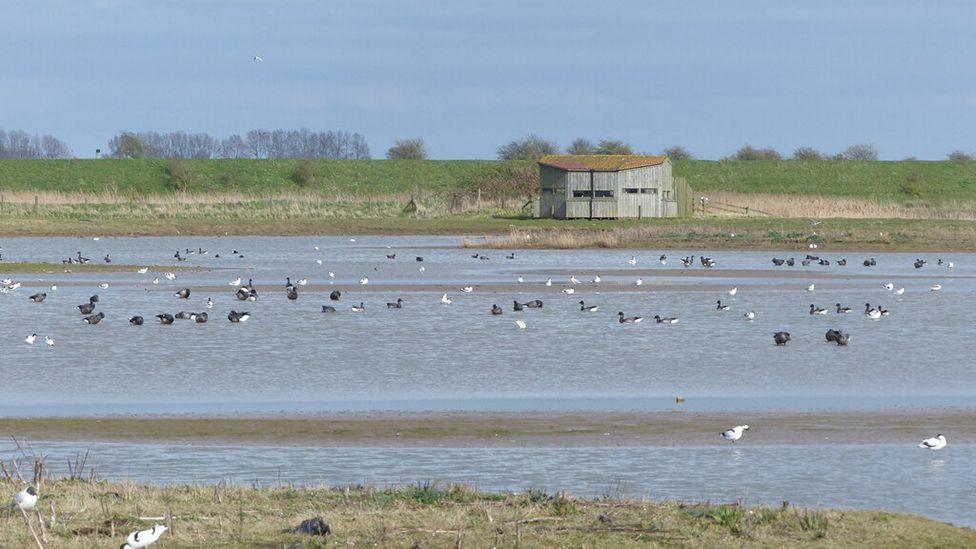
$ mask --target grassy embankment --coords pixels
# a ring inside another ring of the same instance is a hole
[[[60,480],[41,483],[39,512],[30,516],[33,528],[45,545],[68,548],[117,547],[129,532],[159,523],[170,526],[159,545],[166,547],[312,547],[357,546],[426,547],[638,547],[657,546],[704,547],[970,547],[976,544],[976,532],[912,515],[872,511],[797,509],[785,503],[776,507],[748,507],[735,504],[707,504],[652,503],[632,500],[579,499],[564,495],[551,496],[534,492],[515,495],[483,494],[462,487],[422,485],[395,489],[352,488],[344,489],[273,487],[259,489],[222,486],[186,486],[154,487],[131,484]],[[31,547],[36,545],[21,515],[0,520],[0,547]],[[331,530],[325,537],[294,532],[301,521],[320,516]],[[13,492],[15,483],[0,484]]]
[[[976,162],[739,162],[677,161],[674,174],[688,179],[697,194],[709,195],[713,205],[706,214],[689,220],[573,221],[534,220],[524,214],[525,190],[535,188],[533,163],[484,161],[320,161],[194,160],[175,163],[159,160],[42,161],[0,160],[0,235],[95,234],[142,235],[163,234],[251,234],[420,233],[507,234],[513,230],[534,232],[538,238],[526,240],[522,234],[499,246],[699,246],[748,247],[801,245],[822,239],[836,248],[976,249],[976,234],[968,221],[976,219]],[[819,238],[812,238],[809,218],[830,218],[818,228]],[[412,199],[417,211],[403,212]],[[748,216],[742,209],[722,205],[749,206]]]

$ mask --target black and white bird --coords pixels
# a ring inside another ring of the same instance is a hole
[[[172,315],[165,313],[161,314],[157,314],[155,318],[159,319],[160,323],[166,325],[170,325],[174,323],[175,319]]]
[[[325,313],[335,313],[336,311],[335,307],[327,305],[322,305],[322,312]]]
[[[83,320],[86,324],[93,325],[98,324],[105,316],[103,312],[99,312],[99,313],[85,317]]]
[[[36,333],[32,333],[32,334],[26,337],[24,341],[29,345],[33,345],[36,340],[37,336],[37,334]]]
[[[365,307],[363,302],[359,302],[361,303],[358,305],[353,305],[350,309],[354,312],[363,312],[365,311]]]
[[[232,323],[237,323],[246,322],[250,317],[249,312],[238,312],[231,310],[228,315],[228,320]]]
[[[286,291],[286,295],[287,299],[293,301],[298,299],[298,291],[296,286],[289,286]]]
[[[826,315],[828,311],[824,308],[820,308],[815,306],[814,304],[810,304],[809,314],[812,315]]]
[[[579,301],[580,306],[580,310],[584,312],[597,312],[598,310],[598,306],[594,305],[588,305],[590,306],[585,305],[584,301],[580,300],[582,301]]]
[[[717,303],[716,308],[716,310],[721,311],[729,311],[730,307],[727,305],[722,304],[721,300],[719,300],[715,303]]]
[[[26,512],[34,509],[38,500],[38,496],[34,487],[32,486],[28,486],[14,495],[12,505],[13,508],[17,508]]]
[[[175,296],[182,299],[187,299],[190,297],[191,291],[189,288],[183,288],[176,292]]]
[[[741,439],[745,431],[749,429],[749,425],[740,425],[732,428],[721,433],[722,438],[726,440],[730,441],[734,444],[736,441]]]
[[[618,322],[621,324],[634,324],[642,322],[643,318],[638,316],[626,317],[623,312],[618,312]]]
[[[677,324],[679,321],[679,319],[675,317],[662,317],[658,315],[655,315],[654,318],[657,324]]]
[[[386,304],[388,309],[401,309],[403,301],[402,298],[398,298],[395,302],[389,302]]]
[[[922,441],[918,446],[921,448],[931,450],[940,450],[946,447],[947,443],[947,440],[943,434],[939,434],[935,437],[929,438]]]
[[[195,314],[193,320],[197,323],[206,323],[208,320],[208,313],[204,312],[199,313]]]
[[[847,314],[851,312],[852,311],[851,307],[843,306],[839,303],[836,303],[836,313],[839,314]]]
[[[41,303],[46,299],[47,295],[46,293],[36,293],[38,294],[31,295],[29,298],[32,302],[37,303]]]
[[[129,322],[131,325],[140,326],[144,324],[144,320],[142,316],[140,316],[136,315],[129,318]]]
[[[164,525],[157,524],[150,529],[130,533],[125,542],[120,547],[120,549],[140,549],[148,547],[155,543],[168,528]]]

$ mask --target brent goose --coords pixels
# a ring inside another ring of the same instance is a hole
[[[335,290],[331,292],[329,297],[331,301],[339,301],[339,300],[341,296],[341,292],[339,290]]]
[[[640,323],[644,318],[636,316],[632,317],[625,317],[624,312],[618,312],[618,322],[622,324],[629,323],[634,323],[632,324]]]
[[[182,299],[188,299],[192,291],[188,288],[183,288],[175,293],[175,296]]]
[[[582,301],[579,301],[580,306],[580,310],[586,312],[597,312],[598,310],[598,306],[594,305],[590,305],[590,306],[585,305],[584,301],[580,300]]]
[[[790,333],[781,331],[774,334],[774,341],[776,345],[781,346],[785,345],[791,338]]]
[[[493,315],[499,315],[503,314],[502,308],[497,305],[498,304],[493,304],[491,311],[492,316]]]
[[[137,315],[130,318],[129,319],[129,323],[132,325],[140,326],[144,324],[144,320],[142,316]]]
[[[31,295],[29,298],[32,302],[37,303],[42,303],[48,295],[45,293],[36,293],[38,294]]]
[[[173,316],[169,314],[164,313],[156,315],[156,318],[158,318],[161,324],[168,325],[173,324],[175,320]]]
[[[675,317],[660,317],[659,315],[655,315],[654,318],[657,323],[662,324],[675,324],[679,322],[679,319]]]
[[[403,301],[402,298],[398,298],[395,302],[389,302],[386,304],[388,309],[401,309]]]
[[[330,306],[326,305],[322,305],[322,312],[325,313],[335,313],[336,311],[335,307]]]
[[[99,313],[85,317],[83,320],[86,324],[93,325],[98,324],[105,316],[103,312],[99,312]]]

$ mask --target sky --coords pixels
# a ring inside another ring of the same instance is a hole
[[[79,158],[90,157],[120,130],[205,132],[220,137],[258,127],[353,131],[365,134],[374,157],[381,158],[397,138],[423,136],[432,159],[493,158],[498,145],[531,132],[566,146],[576,137],[623,139],[640,152],[655,153],[670,145],[683,145],[699,158],[721,158],[747,143],[788,154],[801,145],[835,153],[854,143],[873,143],[883,158],[940,159],[954,149],[976,152],[976,1],[777,0],[731,1],[582,1],[516,0],[394,1],[390,0],[312,1],[199,0],[195,1],[0,1],[0,127],[55,135],[65,140]]]

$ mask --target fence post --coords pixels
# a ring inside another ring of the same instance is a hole
[[[641,220],[642,218],[642,205],[639,204],[638,207],[638,220]]]
[[[37,215],[38,209],[39,198],[38,195],[35,195],[34,198],[33,213]]]

